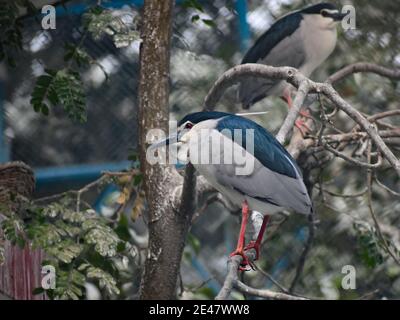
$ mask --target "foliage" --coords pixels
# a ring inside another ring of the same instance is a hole
[[[44,74],[38,77],[37,81],[32,93],[31,99],[31,103],[35,111],[43,114],[47,116],[49,113],[49,108],[48,101],[54,107],[61,103],[70,118],[84,123],[86,120],[85,95],[83,89],[83,84],[79,73],[75,72],[70,69],[62,69],[58,71],[46,69]]]
[[[27,0],[17,0],[13,1],[1,0],[0,3],[0,62],[7,61],[9,65],[14,66],[16,65],[15,57],[15,53],[22,50],[22,23],[18,20],[19,14],[21,9],[26,9],[28,13],[36,12],[36,10],[31,1]]]
[[[83,89],[83,85],[80,73],[81,69],[91,64],[96,64],[102,69],[106,77],[108,76],[103,67],[85,51],[83,44],[88,34],[92,35],[94,39],[98,39],[106,34],[111,36],[117,48],[128,46],[130,43],[139,39],[138,22],[137,18],[131,17],[130,21],[126,22],[126,14],[114,15],[112,11],[104,9],[99,6],[94,6],[85,13],[82,20],[83,32],[78,44],[66,43],[65,48],[64,61],[68,64],[63,68],[56,70],[46,69],[44,74],[38,77],[31,96],[31,104],[36,112],[40,112],[47,116],[49,113],[49,103],[53,106],[61,105],[67,113],[70,119],[81,122],[87,122],[86,110],[85,93]]]
[[[185,0],[182,5],[185,8],[189,9],[193,9],[199,12],[200,13],[204,13],[204,9],[202,5],[197,1],[199,0]],[[206,25],[210,27],[216,27],[216,26],[215,22],[211,19],[202,18],[201,19],[200,14],[193,14],[191,18],[191,22],[196,23],[194,22],[200,21],[204,23]]]
[[[373,268],[378,265],[383,263],[385,259],[385,256],[381,241],[375,229],[370,225],[368,223],[355,221],[353,225],[356,232],[358,243],[360,247],[360,251],[359,254],[364,262],[368,267]]]
[[[124,11],[116,15],[113,11],[104,9],[98,6],[96,6],[84,14],[84,26],[93,37],[95,39],[100,39],[103,35],[108,35],[112,37],[114,43],[117,48],[126,47],[132,42],[140,39],[140,34],[138,30],[139,20],[137,15],[133,16]]]
[[[91,209],[77,211],[72,198],[68,197],[44,206],[29,205],[28,209],[29,217],[23,220],[15,213],[9,214],[0,224],[2,230],[6,239],[23,247],[29,242],[33,249],[39,248],[45,251],[47,261],[43,261],[43,265],[53,265],[56,270],[56,289],[45,290],[51,299],[79,299],[85,296],[84,284],[88,281],[97,283],[99,288],[103,290],[105,295],[112,297],[120,294],[119,271],[117,265],[121,260],[131,257],[131,246],[128,241],[129,237],[124,240],[118,235],[124,227],[118,224],[118,234],[116,231],[115,224],[111,224],[97,214]],[[44,290],[37,288],[34,293],[40,293]]]

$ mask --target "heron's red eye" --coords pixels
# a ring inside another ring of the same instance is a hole
[[[185,129],[191,129],[193,126],[193,124],[189,122],[185,124]]]
[[[325,10],[321,10],[321,12],[320,12],[323,17],[326,17],[330,14]]]

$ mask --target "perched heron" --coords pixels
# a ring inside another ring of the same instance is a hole
[[[346,15],[339,12],[335,5],[328,3],[321,3],[288,13],[276,21],[256,42],[248,51],[242,61],[242,64],[249,63],[259,63],[272,66],[288,66],[296,68],[307,77],[320,65],[326,60],[335,48],[337,39],[337,25]],[[294,88],[283,81],[278,81],[271,79],[250,78],[241,83],[238,92],[238,98],[244,109],[248,109],[252,105],[258,101],[269,95],[280,95],[286,102],[290,108],[292,104],[291,91]],[[300,130],[303,125],[300,120],[296,125]],[[310,115],[303,111],[302,115],[306,117]]]
[[[241,116],[222,112],[211,111],[193,113],[186,116],[178,123],[178,131],[165,140],[153,144],[150,148],[155,149],[165,145],[177,145],[176,153],[179,161],[191,162],[197,171],[207,179],[209,183],[228,199],[235,206],[242,209],[242,219],[237,248],[231,255],[239,255],[243,256],[242,269],[249,264],[245,251],[254,248],[258,259],[260,244],[270,216],[283,208],[288,208],[303,214],[310,214],[312,210],[312,203],[303,181],[301,172],[295,161],[282,145],[266,129],[254,122]],[[249,210],[255,210],[264,214],[264,219],[260,230],[257,239],[245,246],[245,233]]]

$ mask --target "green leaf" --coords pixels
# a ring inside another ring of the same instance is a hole
[[[70,70],[60,70],[54,80],[53,88],[56,93],[57,91],[57,96],[59,103],[63,106],[69,117],[73,120],[81,122],[87,122],[86,113],[85,94],[83,90],[83,84],[79,74]]]
[[[210,19],[202,19],[202,22],[208,26],[211,27],[216,27],[216,25],[214,21]]]
[[[89,65],[91,63],[92,59],[86,51],[82,48],[77,45],[70,43],[66,43],[64,49],[65,47],[65,50],[64,61],[68,61],[72,60],[79,66],[77,67],[85,66]]]
[[[188,243],[191,248],[192,248],[196,255],[198,255],[200,251],[201,247],[201,245],[199,239],[194,236],[193,234],[189,233],[188,236]]]
[[[51,70],[46,70],[46,74],[42,75],[38,77],[35,85],[31,95],[31,104],[33,107],[35,112],[41,112],[45,114],[48,113],[49,109],[45,103],[46,98],[47,99],[48,95],[52,89],[51,88],[53,84],[55,77],[57,73]]]
[[[83,249],[83,246],[79,244],[75,243],[70,240],[67,239],[60,242],[54,245],[49,246],[45,248],[46,253],[57,258],[59,260],[67,264],[72,262],[72,260],[79,256]]]
[[[82,263],[78,268],[79,271],[83,271],[87,269],[87,268],[91,266],[89,263]]]
[[[107,272],[99,268],[94,267],[90,266],[92,267],[87,268],[86,273],[87,277],[90,279],[98,280],[100,288],[105,288],[108,292],[110,294],[118,294],[121,292],[120,291],[116,285],[116,280]]]
[[[117,252],[120,253],[124,252],[126,249],[126,243],[124,242],[119,242],[117,246]]]
[[[115,232],[109,227],[105,225],[100,223],[98,219],[90,219],[83,222],[82,226],[83,230],[88,231],[84,236],[85,242],[89,244],[93,244],[95,251],[99,253],[102,257],[114,257],[117,253],[117,247],[120,240]]]
[[[143,178],[142,174],[136,174],[134,177],[134,178],[133,182],[135,186],[138,186],[141,182]]]
[[[16,243],[20,249],[23,249],[25,247],[26,243],[25,239],[21,237],[17,237],[16,239]]]
[[[35,295],[43,294],[45,291],[42,287],[38,287],[32,290],[32,294]]]
[[[58,70],[59,71],[46,69],[44,75],[39,76],[31,95],[31,104],[36,112],[40,112],[45,115],[49,115],[49,107],[45,101],[49,101],[54,108],[57,104],[61,104],[71,119],[77,121],[82,122],[86,122],[86,113],[85,94],[83,90],[83,84],[79,74],[68,69]]]
[[[87,31],[91,34],[94,39],[98,39],[105,35],[108,35],[112,37],[114,44],[117,48],[126,47],[130,45],[133,41],[140,40],[140,34],[138,25],[138,19],[133,15],[133,21],[128,23],[125,22],[120,15],[114,13],[110,10],[105,10],[91,10],[84,15],[84,24]]]
[[[198,1],[199,0],[185,0],[182,4],[183,7],[186,8],[192,8],[197,10],[201,12],[204,12],[204,10],[202,6]]]
[[[42,114],[46,116],[50,115],[49,114],[49,109],[47,105],[46,104],[42,104],[41,109]]]
[[[191,21],[194,22],[198,21],[200,18],[200,16],[198,15],[194,15],[193,17],[192,15]]]
[[[117,227],[115,229],[116,234],[123,240],[128,241],[129,241],[131,237],[129,231],[129,223],[127,218],[126,215],[121,215],[120,219],[119,219]]]
[[[365,222],[357,221],[352,225],[356,232],[358,242],[360,249],[359,254],[362,260],[367,267],[373,268],[383,263],[385,259],[384,252],[380,243],[380,239],[374,227]]]
[[[25,245],[25,241],[23,237],[25,232],[25,227],[23,222],[20,218],[15,215],[11,215],[11,216],[6,218],[2,221],[0,225],[5,237],[5,239],[9,240],[13,245],[18,244],[22,249]]]

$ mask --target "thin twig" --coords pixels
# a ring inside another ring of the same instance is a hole
[[[379,157],[376,163],[372,164],[363,162],[348,156],[332,147],[327,143],[323,140],[321,140],[321,143],[324,148],[331,152],[338,157],[339,157],[357,166],[373,169],[379,168],[382,164],[382,159],[383,158]]]
[[[304,268],[305,262],[311,247],[312,243],[314,239],[315,232],[314,219],[314,213],[313,211],[309,214],[308,219],[308,227],[309,231],[307,241],[304,247],[298,263],[296,268],[296,272],[289,289],[290,294],[291,292],[292,294],[300,278]]]
[[[368,185],[367,199],[368,207],[378,235],[382,243],[385,250],[393,259],[398,265],[400,265],[400,261],[398,257],[396,255],[390,248],[381,230],[380,225],[374,211],[372,201],[372,174],[373,174],[371,169],[367,169],[367,187]],[[371,160],[371,151],[372,145],[369,141],[368,149],[368,153],[367,157],[369,163]]]
[[[218,294],[215,299],[218,300],[227,300],[231,292],[234,288],[241,292],[246,294],[260,297],[269,299],[286,300],[307,300],[308,298],[288,294],[274,291],[266,289],[257,289],[250,287],[246,285],[238,279],[238,268],[243,258],[239,256],[234,256],[229,258],[228,263],[228,273],[225,279],[223,286]],[[248,258],[252,260],[255,258],[255,254],[254,250],[248,251]]]
[[[234,283],[234,287],[238,290],[243,293],[268,299],[281,300],[309,300],[308,298],[279,292],[275,292],[267,289],[258,289],[250,287],[242,282],[236,279]]]
[[[332,75],[325,81],[328,83],[334,83],[339,81],[352,74],[362,72],[374,73],[388,78],[396,79],[400,79],[400,69],[391,69],[381,66],[370,63],[364,62],[359,62],[347,66],[343,68],[336,72]]]
[[[107,175],[102,175],[101,177],[92,182],[77,190],[69,190],[58,194],[47,196],[35,200],[32,202],[37,203],[46,202],[56,200],[64,197],[67,196],[75,195],[80,198],[80,195],[86,192],[105,181],[108,177]]]
[[[393,190],[380,181],[376,175],[375,173],[374,176],[374,181],[381,187],[387,191],[391,194],[395,196],[396,196],[400,197],[400,193]]]
[[[345,194],[337,193],[333,191],[328,190],[324,188],[323,191],[323,192],[328,194],[334,197],[348,198],[352,198],[364,196],[367,191],[367,187],[362,190],[358,192],[350,194]],[[320,186],[316,186],[316,188],[322,190],[322,187]]]
[[[257,263],[253,263],[253,265],[258,272],[259,272],[265,277],[272,282],[275,286],[279,288],[282,292],[287,293],[289,294],[289,290],[284,287],[278,282],[268,273],[260,268]]]

